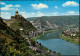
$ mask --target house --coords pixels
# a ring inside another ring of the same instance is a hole
[[[76,36],[76,34],[71,34],[71,36]]]
[[[20,26],[20,30],[23,30],[22,26],[21,28]]]

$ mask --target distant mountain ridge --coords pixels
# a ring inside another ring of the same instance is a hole
[[[34,20],[34,24],[35,24],[35,26],[39,26],[36,24],[36,21],[37,23],[41,23],[41,27],[46,29],[55,29],[55,28],[66,28],[66,27],[79,27],[79,15],[70,15],[70,16],[42,16],[42,17],[38,17],[37,19]],[[39,20],[39,21],[38,20]],[[38,21],[38,22],[37,21]]]
[[[35,21],[38,17],[28,17],[30,18],[26,18],[26,20],[31,21],[31,20]]]

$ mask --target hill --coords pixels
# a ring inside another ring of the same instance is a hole
[[[35,52],[34,54],[33,50],[31,50],[28,46],[28,42],[18,33],[20,32],[17,32],[8,27],[7,24],[4,23],[1,17],[0,18],[0,56],[10,56],[15,55],[13,56],[18,56],[22,55],[23,56],[28,55],[35,56]],[[26,52],[26,50],[27,50],[27,51]]]
[[[39,17],[30,17],[28,18],[25,19],[29,21],[34,21]]]
[[[34,23],[35,25],[34,26],[38,26],[38,28],[45,28],[45,29],[57,29],[57,28],[62,28],[63,29],[63,28],[66,29],[66,28],[79,27],[79,16],[78,15],[70,15],[70,16],[43,16],[43,17],[39,17],[36,20],[34,20]],[[41,25],[39,26],[39,25]],[[40,27],[40,26],[42,26]]]
[[[11,19],[7,21],[6,22],[6,23],[9,27],[15,31],[19,31],[24,35],[26,35],[27,32],[35,31],[36,29],[33,25],[22,16],[18,14],[19,15],[11,16]]]

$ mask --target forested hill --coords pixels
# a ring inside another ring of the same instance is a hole
[[[20,36],[19,32],[16,32],[9,28],[3,21],[2,18],[0,17],[0,56],[12,56],[13,54],[14,56],[19,56],[22,55],[25,56],[27,53],[28,55],[34,55],[34,53],[32,52],[32,50],[28,48],[28,44],[27,41],[24,40],[23,37]],[[24,50],[24,48],[27,48]],[[31,54],[28,53],[31,52]],[[25,52],[27,52],[25,53]],[[25,45],[25,46],[24,45]],[[24,50],[24,51],[23,50]],[[27,51],[26,50],[27,50]]]
[[[22,35],[18,33],[21,33],[19,31],[15,31],[7,26],[7,23],[6,25],[0,16],[0,56],[13,56],[11,55],[16,56],[36,56],[36,53],[38,53],[29,48],[29,44],[28,44],[27,40],[26,40],[21,36]]]
[[[79,26],[79,16],[77,15],[72,15],[68,16],[48,16],[38,17],[35,21],[34,19],[35,26],[37,21],[37,23],[41,23],[41,26],[44,28],[53,28],[51,29],[57,28],[70,27],[75,27]]]
[[[34,26],[28,21],[23,17],[19,15],[18,15],[16,16],[14,17],[16,18],[11,19],[8,21],[7,22],[8,26],[15,30],[19,30],[20,28],[24,28],[23,29],[28,31],[31,30],[35,30]]]
[[[6,22],[9,27],[15,31],[20,31],[22,35],[27,35],[26,32],[29,32],[37,30],[36,29],[33,25],[22,16],[20,15],[14,15],[16,16],[12,16],[10,20],[6,21]]]

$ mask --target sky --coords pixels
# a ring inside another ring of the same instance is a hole
[[[25,17],[26,18],[31,17],[35,17],[48,16],[56,16],[69,15],[79,15],[79,0],[72,0],[74,1],[70,0],[72,1],[64,0],[66,1],[0,1],[0,6],[1,4],[0,10],[1,8],[0,14],[1,12],[1,17],[5,19],[10,19],[10,17],[15,15],[15,11],[18,10],[19,14]]]

